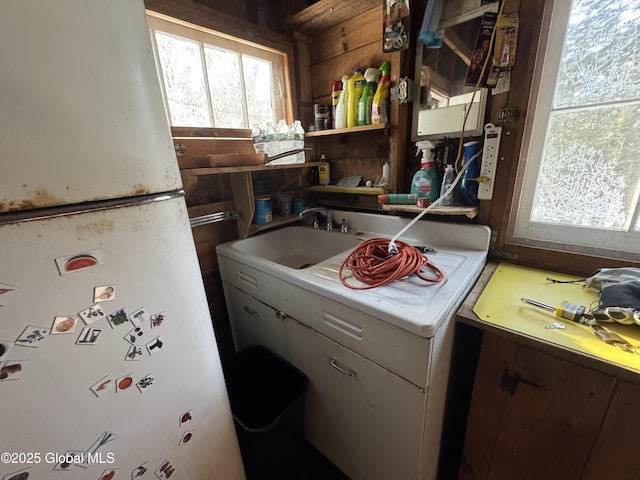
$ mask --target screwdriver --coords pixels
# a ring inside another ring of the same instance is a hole
[[[560,305],[555,307],[527,298],[521,298],[522,302],[550,311],[554,312],[557,317],[563,318],[589,327],[595,334],[599,338],[606,343],[619,348],[628,353],[640,353],[638,348],[632,345],[616,333],[600,325],[591,315],[586,313],[586,307],[568,302],[564,302]]]
[[[522,302],[530,304],[540,308],[554,312],[557,317],[563,318],[584,325],[594,325],[598,322],[594,320],[592,316],[586,313],[586,307],[564,301],[560,306],[555,307],[527,298],[521,298]]]

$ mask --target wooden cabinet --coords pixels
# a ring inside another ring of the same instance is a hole
[[[634,434],[640,426],[638,407],[640,403],[640,386],[621,381],[614,376],[493,335],[485,332],[473,390],[459,475],[459,479],[525,480],[530,479],[630,479],[640,478],[640,465],[635,458]]]

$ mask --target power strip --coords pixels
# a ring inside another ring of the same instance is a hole
[[[478,195],[478,199],[485,200],[491,200],[492,196],[495,179],[502,128],[501,126],[496,126],[491,123],[485,124],[485,133],[482,158],[480,173],[480,177],[486,177],[488,180],[484,182],[479,182]]]

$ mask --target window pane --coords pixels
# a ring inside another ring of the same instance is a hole
[[[640,2],[636,0],[574,0],[562,57],[554,103],[554,107],[574,106],[640,98],[640,70],[637,56],[640,49]]]
[[[219,128],[249,128],[244,121],[242,90],[240,79],[240,70],[238,54],[233,52],[229,52],[205,46],[205,55],[210,94],[213,100],[212,104],[215,126]]]
[[[551,114],[545,146],[539,172],[531,216],[531,221],[581,226],[602,229],[629,228],[639,186],[640,170],[638,155],[640,148],[640,136],[635,133],[640,130],[640,105],[622,107],[595,108],[573,112],[557,112]]]
[[[242,56],[244,77],[247,99],[247,108],[250,126],[257,125],[266,125],[267,121],[275,124],[274,101],[272,78],[272,68],[270,62],[245,55]]]
[[[171,124],[177,126],[210,127],[211,123],[205,89],[204,76],[198,43],[182,38],[156,31],[155,34],[165,87],[170,116]]]

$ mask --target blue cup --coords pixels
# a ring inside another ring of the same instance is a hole
[[[292,213],[297,215],[303,211],[306,207],[306,203],[303,199],[299,198],[295,198],[292,202]]]

